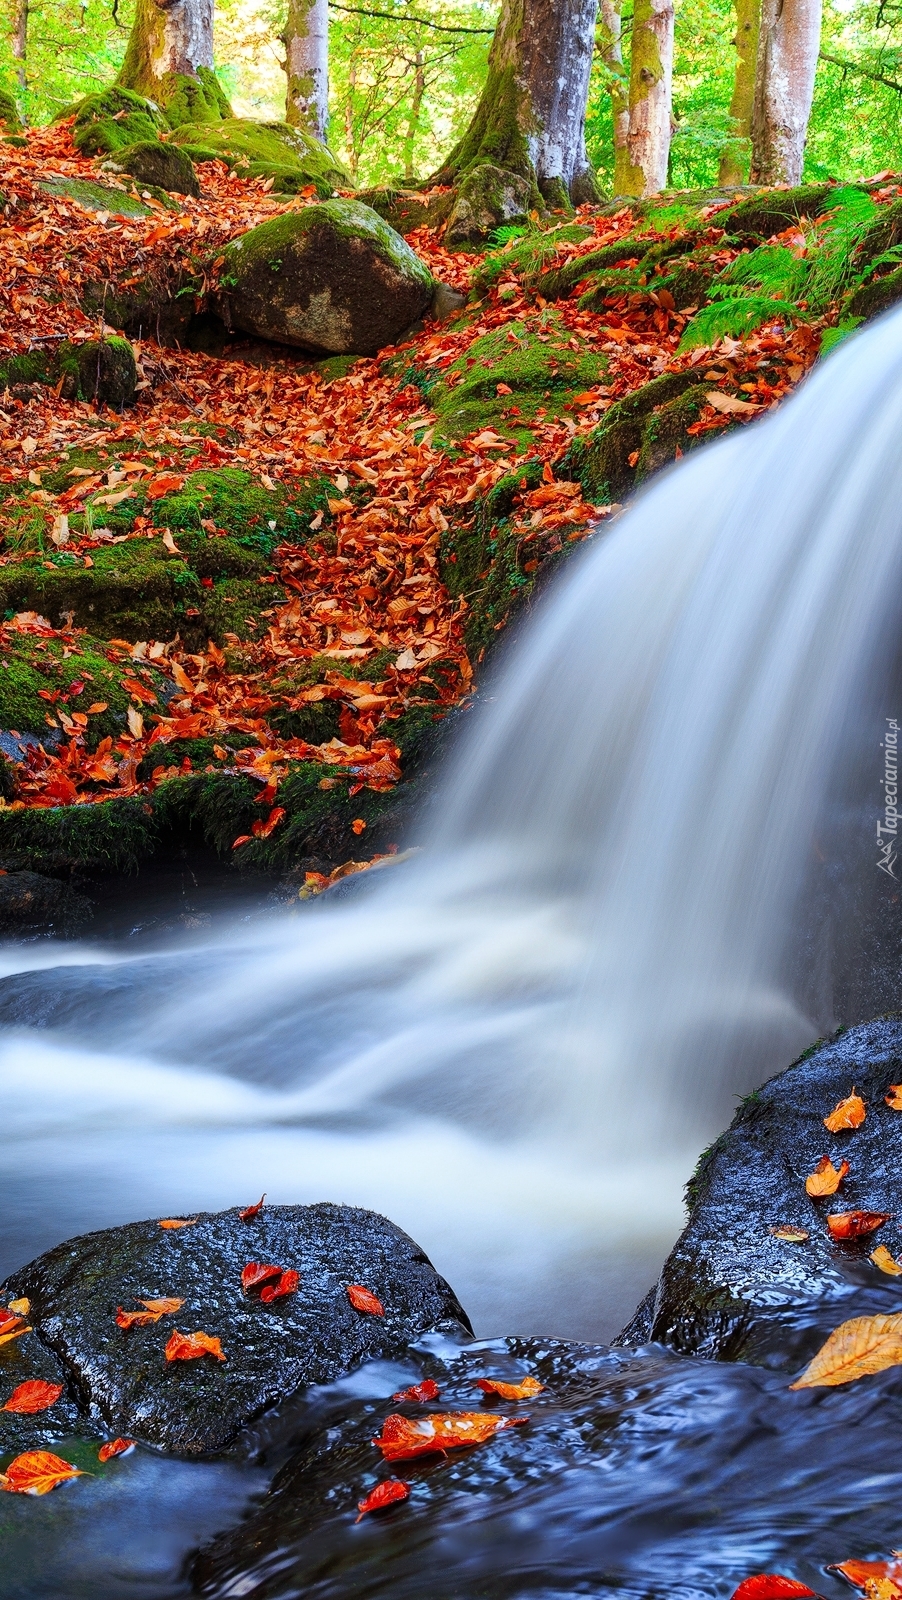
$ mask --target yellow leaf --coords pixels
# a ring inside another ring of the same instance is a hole
[[[130,705],[127,709],[127,720],[129,729],[134,738],[139,739],[143,737],[143,715],[134,707]]]
[[[838,1386],[881,1371],[902,1363],[902,1313],[875,1315],[850,1319],[835,1329],[799,1379],[791,1385],[791,1389],[821,1386]]]
[[[19,1316],[26,1318],[30,1311],[30,1302],[27,1298],[23,1297],[10,1302],[7,1309]]]
[[[892,1255],[886,1245],[879,1245],[871,1254],[870,1259],[880,1270],[888,1275],[895,1276],[902,1275],[902,1265]]]

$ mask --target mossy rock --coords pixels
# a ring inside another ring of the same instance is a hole
[[[422,226],[437,228],[445,222],[455,202],[455,192],[449,188],[421,193],[410,189],[381,186],[359,192],[356,197],[358,201],[371,207],[400,234],[405,235]]]
[[[558,254],[558,249],[574,243],[581,243],[592,236],[593,230],[583,225],[570,223],[544,230],[532,227],[520,238],[516,239],[499,249],[488,252],[472,271],[470,280],[475,293],[483,294],[502,278],[512,275],[529,284],[546,273]]]
[[[882,277],[872,279],[854,290],[843,302],[839,318],[840,322],[850,317],[871,320],[902,300],[902,265]]]
[[[430,272],[405,242],[374,211],[353,201],[334,200],[296,212],[283,213],[237,239],[225,250],[217,306],[228,327],[325,355],[347,353],[369,356],[398,339],[427,308],[436,288]]]
[[[84,737],[90,750],[104,737],[117,735],[125,728],[130,696],[121,684],[121,669],[109,662],[98,639],[83,635],[72,639],[44,639],[29,634],[6,634],[0,654],[0,729],[48,737],[48,726],[55,726],[57,710],[86,713],[91,704],[106,704],[105,711],[89,715]]]
[[[805,185],[785,190],[763,190],[716,214],[716,225],[733,237],[749,237],[766,239],[805,218],[816,216],[829,209],[836,190],[836,184],[822,183]]]
[[[212,125],[233,116],[232,108],[214,70],[206,67],[197,67],[195,76],[171,73],[154,80],[152,100],[163,109],[168,126],[177,128],[185,124],[205,126]]]
[[[242,176],[295,172],[303,182],[322,188],[352,187],[352,180],[343,165],[325,145],[303,130],[281,122],[261,122],[231,117],[215,123],[185,123],[177,127],[171,141],[191,154],[193,159],[221,159]]]
[[[10,90],[0,87],[0,126],[6,134],[20,135],[24,127],[14,92]]]
[[[145,217],[152,215],[152,208],[135,195],[122,188],[82,179],[53,176],[41,182],[38,187],[48,194],[56,198],[70,199],[90,210],[107,212],[111,215],[127,218]]]
[[[566,298],[580,284],[587,280],[595,280],[601,275],[609,273],[625,262],[641,260],[648,248],[648,241],[627,237],[610,245],[600,247],[559,267],[550,267],[527,275],[525,280],[527,286],[547,300]]]
[[[57,360],[63,380],[63,391],[71,398],[94,400],[120,410],[134,402],[138,378],[137,365],[131,344],[124,338],[109,336],[101,340],[91,340],[79,345],[65,343],[61,346]]]
[[[854,250],[851,261],[853,269],[860,272],[887,252],[902,243],[902,200],[896,200],[888,205],[881,206],[878,215],[859,241]]]
[[[65,118],[75,113],[72,135],[73,143],[80,154],[88,156],[111,155],[137,142],[153,141],[169,129],[169,123],[157,104],[130,90],[113,86],[101,92],[89,95],[60,115]]]
[[[647,416],[644,423],[638,459],[635,466],[634,481],[637,485],[694,448],[700,441],[688,432],[688,428],[699,421],[706,404],[710,385],[702,383],[693,385],[658,407]]]
[[[467,171],[458,183],[453,205],[448,216],[443,235],[443,241],[449,249],[472,249],[485,242],[497,228],[506,225],[526,223],[532,210],[543,209],[542,201],[534,180],[486,163],[480,163]]]
[[[542,480],[542,462],[534,460],[525,462],[523,469],[500,480],[473,508],[469,520],[455,519],[441,540],[442,578],[452,596],[466,596],[465,644],[472,661],[482,660],[513,613],[527,605],[536,584],[536,572],[527,573],[519,546],[523,531],[513,532],[508,521],[518,493],[537,488]]]
[[[155,140],[138,142],[116,153],[114,170],[126,172],[145,186],[149,185],[169,193],[177,193],[197,197],[200,193],[200,187],[192,162],[186,153],[176,145]]]
[[[668,405],[697,384],[697,375],[692,369],[680,372],[667,372],[649,382],[612,406],[596,429],[573,442],[558,469],[558,475],[581,483],[585,498],[596,504],[619,503],[630,493],[637,481],[637,462],[646,444],[646,428],[649,420],[660,408]],[[646,461],[651,472],[655,451],[654,429],[649,434]],[[667,429],[666,423],[661,430],[662,440]]]
[[[666,264],[665,270],[649,278],[648,285],[649,291],[667,290],[673,300],[675,309],[681,311],[691,307],[699,307],[706,302],[708,289],[722,267],[722,262],[716,259],[717,251],[703,248],[677,257]]]
[[[157,276],[153,271],[124,287],[97,281],[86,285],[82,297],[82,308],[90,315],[103,314],[105,322],[135,339],[151,338],[161,345],[172,347],[185,346],[202,287],[202,279],[186,275],[182,269],[177,277]]]

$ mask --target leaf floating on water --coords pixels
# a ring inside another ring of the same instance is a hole
[[[45,1451],[32,1451],[21,1454],[12,1461],[5,1474],[0,1474],[0,1487],[7,1492],[40,1495],[48,1493],[60,1483],[84,1474],[59,1456]]]
[[[829,1157],[825,1155],[821,1159],[814,1171],[806,1178],[805,1187],[809,1196],[816,1197],[828,1196],[835,1193],[850,1170],[850,1164],[844,1160],[838,1168],[834,1167]]]
[[[372,1441],[382,1452],[384,1459],[391,1461],[412,1459],[420,1455],[480,1444],[504,1429],[527,1424],[528,1418],[506,1418],[490,1412],[433,1414],[421,1419],[412,1419],[396,1413],[385,1418],[381,1435]]]
[[[276,1299],[293,1294],[297,1291],[300,1281],[300,1276],[298,1272],[292,1269],[283,1270],[277,1283],[268,1285],[262,1289],[260,1297],[261,1302],[268,1304]]]
[[[241,1275],[242,1288],[246,1292],[273,1278],[278,1278],[284,1270],[278,1265],[249,1262],[244,1268]]]
[[[838,1386],[887,1369],[902,1363],[902,1313],[854,1318],[843,1323],[832,1333],[800,1378],[790,1385],[791,1389],[821,1386]]]
[[[891,1276],[897,1276],[902,1275],[902,1265],[893,1256],[885,1245],[879,1245],[871,1254],[869,1259],[884,1273]]]
[[[167,1230],[175,1230],[195,1225],[197,1218],[187,1219],[168,1218],[159,1221],[160,1228]]]
[[[118,1456],[131,1452],[135,1447],[135,1442],[125,1438],[119,1437],[102,1445],[98,1453],[98,1460],[103,1463]]]
[[[886,1105],[892,1109],[902,1111],[902,1084],[898,1085],[890,1085],[889,1090],[884,1098]]]
[[[239,1211],[239,1219],[246,1222],[251,1220],[257,1216],[263,1207],[266,1197],[265,1191],[258,1202]]]
[[[731,1600],[794,1600],[794,1597],[813,1597],[818,1600],[816,1592],[796,1580],[777,1574],[758,1574],[743,1580],[732,1595]]]
[[[475,1380],[478,1387],[487,1393],[496,1395],[507,1400],[520,1400],[530,1398],[542,1392],[546,1386],[533,1377],[529,1376],[517,1384],[513,1384],[485,1378],[479,1378]]]
[[[17,1387],[1,1409],[8,1412],[22,1414],[36,1414],[48,1409],[57,1402],[63,1391],[63,1386],[40,1380],[27,1380]]]
[[[893,1600],[902,1595],[902,1561],[899,1557],[899,1552],[893,1552],[896,1559],[880,1561],[855,1560],[829,1565],[828,1570],[838,1572],[851,1584],[865,1593],[869,1600]]]
[[[439,1398],[440,1394],[440,1387],[432,1378],[424,1380],[419,1384],[393,1394],[391,1398],[396,1402],[426,1403]]]
[[[378,1316],[384,1316],[384,1307],[377,1297],[363,1286],[350,1284],[347,1288],[347,1294],[352,1306],[359,1311]]]
[[[833,1133],[855,1129],[865,1121],[866,1109],[864,1102],[853,1087],[851,1094],[838,1103],[832,1112],[823,1119],[824,1126]]]
[[[880,1213],[859,1210],[851,1212],[827,1215],[827,1228],[833,1238],[839,1240],[852,1240],[875,1231],[891,1218],[891,1214]]]
[[[408,1498],[411,1486],[401,1480],[389,1479],[379,1484],[362,1500],[358,1502],[358,1522],[368,1513],[382,1509]]]
[[[221,1361],[226,1361],[219,1338],[197,1331],[192,1334],[184,1334],[176,1330],[171,1336],[165,1348],[166,1361],[191,1360],[210,1355]]]
[[[768,1230],[774,1237],[787,1242],[806,1242],[810,1236],[807,1230],[791,1224],[772,1225]]]
[[[140,1327],[154,1324],[165,1315],[175,1314],[184,1304],[184,1300],[175,1296],[148,1300],[139,1300],[139,1305],[145,1309],[138,1311],[125,1311],[122,1307],[117,1307],[116,1323],[120,1328],[127,1330],[135,1326]]]

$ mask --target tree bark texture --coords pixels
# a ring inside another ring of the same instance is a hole
[[[755,98],[756,67],[760,34],[761,0],[734,0],[736,19],[736,33],[733,40],[737,53],[733,89],[729,112],[731,123],[730,136],[721,153],[718,180],[722,187],[732,187],[747,183],[750,171],[752,118]]]
[[[123,86],[157,101],[161,85],[170,75],[195,78],[199,68],[213,69],[213,0],[137,0],[135,16],[124,61],[117,81]]]
[[[409,115],[403,143],[403,159],[404,181],[411,184],[414,180],[414,154],[426,84],[424,59],[422,50],[417,50],[414,60],[414,86]]]
[[[27,49],[29,6],[29,0],[14,0],[11,40],[11,53],[15,61],[15,76],[19,89],[24,92],[27,87]]]
[[[821,0],[763,0],[751,133],[752,141],[751,182],[763,184],[785,183],[793,187],[801,181],[806,136],[813,95],[821,26]]]
[[[283,36],[286,50],[287,92],[286,119],[289,124],[299,127],[322,141],[326,142],[328,127],[328,0],[289,0],[286,26]]]
[[[537,181],[540,192],[551,202],[573,200],[577,203],[598,196],[597,181],[586,154],[584,127],[598,0],[504,0],[490,52],[486,85],[468,129],[436,177],[439,181],[452,182],[477,165],[486,163]]]
[[[629,168],[628,144],[629,122],[629,96],[628,77],[623,66],[621,0],[601,0],[600,11],[599,45],[602,59],[611,76],[610,91],[613,127],[614,179],[614,194],[625,194]]]
[[[672,80],[674,37],[674,0],[635,0],[632,33],[629,98],[629,128],[623,193],[650,197],[666,187],[672,124]]]

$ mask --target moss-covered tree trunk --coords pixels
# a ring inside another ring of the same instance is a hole
[[[760,32],[761,0],[734,0],[736,31],[733,41],[737,52],[733,89],[729,111],[731,127],[730,136],[721,153],[718,180],[720,186],[731,187],[745,184],[749,178],[751,155],[751,130],[755,93],[756,67]]]
[[[467,131],[435,177],[435,181],[452,184],[477,165],[488,164],[536,181],[543,196],[552,203],[581,202],[598,196],[597,180],[586,155],[584,127],[598,0],[504,0],[492,44],[485,88]]]
[[[599,45],[600,55],[610,75],[609,91],[611,99],[613,131],[614,175],[614,194],[625,194],[630,163],[628,153],[629,113],[629,97],[628,78],[623,65],[622,42],[622,0],[601,0],[600,8]]]
[[[328,128],[328,0],[288,0],[287,22],[283,36],[286,50],[287,91],[286,119],[289,124],[299,127],[325,142]]]
[[[804,153],[820,40],[822,0],[763,0],[751,131],[752,145],[751,179],[753,183],[797,185],[801,182]]]
[[[230,114],[230,107],[213,71],[213,0],[137,0],[135,15],[123,64],[117,80],[120,86],[134,91],[159,104],[174,124],[201,121],[214,121]]]
[[[672,80],[674,33],[674,0],[635,0],[632,33],[629,98],[629,127],[623,193],[641,196],[655,195],[666,186],[672,124]]]
[[[27,87],[27,49],[29,9],[29,0],[14,0],[12,15],[12,26],[10,44],[11,53],[15,62],[15,76],[20,91],[24,92]]]

